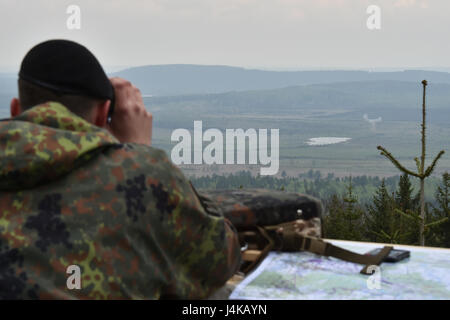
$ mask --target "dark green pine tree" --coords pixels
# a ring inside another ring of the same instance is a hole
[[[385,242],[394,243],[397,237],[396,231],[393,231],[394,224],[393,217],[395,206],[395,202],[393,198],[389,193],[386,187],[384,178],[383,178],[380,186],[373,197],[373,203],[368,205],[365,218],[365,226],[366,228],[365,233],[367,240],[375,242]]]
[[[397,205],[398,208],[404,212],[408,210],[413,210],[414,208],[414,199],[412,194],[413,192],[413,188],[409,178],[408,174],[404,173],[404,174],[400,176],[400,180],[398,185],[398,189],[395,195],[395,201]]]
[[[344,216],[347,223],[347,228],[348,240],[352,240],[361,241],[363,236],[361,231],[362,227],[362,223],[364,212],[357,204],[358,200],[357,196],[353,194],[352,176],[350,177],[349,184],[347,187],[347,193],[343,200],[345,204],[345,212]]]
[[[441,222],[431,226],[428,235],[427,240],[431,246],[439,246],[443,247],[450,248],[450,199],[449,195],[450,187],[450,174],[447,172],[442,175],[442,181],[441,185],[437,188],[435,196],[436,200],[436,206],[434,206],[431,213],[435,221]]]
[[[349,184],[345,195],[342,199],[335,195],[334,194],[328,204],[328,214],[324,219],[324,236],[327,238],[359,241],[363,240],[361,231],[362,227],[363,210],[357,205],[357,198],[353,193],[352,180],[350,176]]]
[[[323,219],[323,237],[331,239],[346,239],[345,235],[343,234],[343,230],[345,227],[345,222],[343,219],[344,206],[344,202],[340,199],[338,195],[334,194],[326,203],[327,213]]]
[[[413,218],[415,212],[417,215],[419,210],[420,196],[419,192],[416,196],[413,196],[413,188],[408,174],[404,173],[400,178],[398,185],[398,188],[395,194],[395,201],[396,209],[392,218],[394,220],[392,224],[394,229],[393,232],[397,231],[397,237],[396,242],[406,244],[417,244],[419,240],[418,235],[420,230],[420,226],[417,220]]]

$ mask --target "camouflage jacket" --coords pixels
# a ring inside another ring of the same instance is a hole
[[[238,240],[233,226],[221,216],[207,213],[192,188],[179,169],[172,165],[163,151],[139,144],[121,144],[112,135],[76,116],[58,103],[50,102],[35,107],[12,119],[0,122],[0,299],[55,298],[60,299],[173,298],[204,298],[226,282],[240,266],[240,250]],[[70,265],[80,266],[81,274],[81,289],[67,289],[67,279],[71,276],[66,272]]]

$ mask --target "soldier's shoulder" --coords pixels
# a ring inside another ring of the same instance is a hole
[[[171,164],[170,160],[164,150],[157,148],[140,144],[130,143],[123,143],[111,146],[107,150],[107,156],[117,161],[123,161],[128,159],[137,162],[142,162],[142,164],[149,164],[164,163]]]
[[[106,152],[106,161],[109,167],[120,167],[131,174],[140,173],[144,174],[147,176],[153,176],[158,179],[175,179],[179,181],[185,180],[184,176],[180,169],[173,164],[165,151],[161,149],[140,144],[128,143],[123,143],[109,148]]]

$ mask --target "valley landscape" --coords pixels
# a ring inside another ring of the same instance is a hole
[[[192,131],[194,120],[202,120],[204,128],[231,129],[263,128],[280,130],[280,167],[278,176],[284,172],[289,176],[297,176],[311,169],[340,176],[353,176],[364,175],[385,177],[398,174],[397,170],[386,160],[379,155],[376,146],[382,145],[391,150],[400,161],[414,167],[413,158],[419,154],[419,122],[421,118],[421,79],[429,80],[428,103],[428,143],[427,154],[432,156],[440,150],[448,150],[450,146],[450,73],[444,72],[411,70],[390,72],[343,71],[264,71],[222,66],[167,65],[131,68],[112,74],[128,79],[142,90],[146,107],[154,114],[153,146],[164,149],[169,155],[175,144],[170,138],[174,129],[183,128]],[[246,170],[256,174],[259,170],[259,165],[180,165],[188,176],[200,176],[214,173],[225,174]],[[1,117],[7,117],[10,97],[15,93],[15,74],[1,74],[0,79]],[[450,170],[450,158],[445,154],[437,167],[435,176]],[[339,143],[310,143],[318,138],[335,139]],[[380,118],[379,122],[371,123],[367,120]]]

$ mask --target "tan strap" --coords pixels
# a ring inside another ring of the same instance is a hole
[[[368,272],[369,266],[374,265],[380,265],[394,247],[390,246],[386,246],[376,255],[371,255],[359,254],[334,245],[317,238],[307,237],[291,231],[283,233],[283,245],[282,249],[288,251],[296,251],[295,248],[298,250],[311,252],[320,255],[334,257],[349,262],[361,264],[366,266],[361,271],[362,274],[372,274]]]
[[[386,246],[376,255],[371,255],[359,254],[343,248],[334,245],[321,239],[302,235],[291,228],[284,228],[282,232],[277,232],[279,226],[275,227],[271,227],[256,227],[259,235],[258,246],[259,250],[244,250],[242,258],[249,263],[241,272],[247,273],[255,268],[268,254],[272,250],[291,252],[306,251],[323,256],[337,258],[345,261],[365,265],[361,272],[363,274],[369,275],[369,266],[374,265],[380,265],[394,247]],[[240,234],[254,236],[253,240],[258,239],[257,234],[253,231],[248,231]]]
[[[249,255],[245,254],[245,251],[242,255],[243,260],[244,260],[251,263],[245,267],[245,268],[240,271],[246,274],[252,270],[267,256],[270,251],[274,249],[274,244],[275,246],[274,240],[269,236],[264,228],[260,227],[256,227],[259,232],[259,234],[263,237],[266,242],[266,244],[263,249],[264,250],[258,251],[260,250],[252,250],[251,254]],[[246,250],[246,251],[250,251],[251,250]]]
[[[369,267],[372,265],[380,265],[389,254],[393,248],[392,246],[386,246],[375,256],[374,257],[376,258],[374,262],[370,264],[367,264],[361,271],[361,273],[366,275],[370,275],[374,272],[369,272]]]

